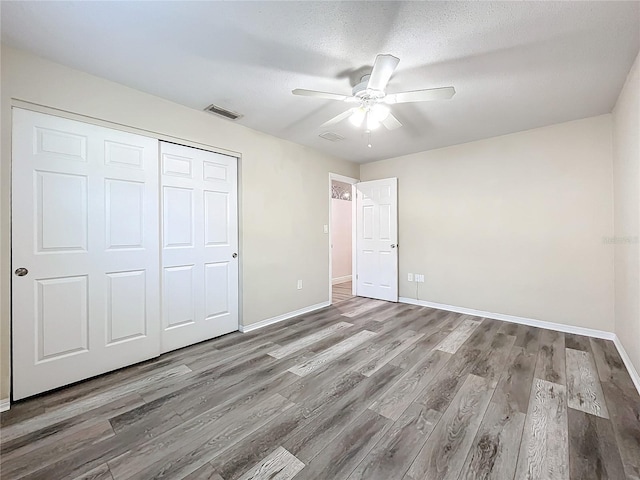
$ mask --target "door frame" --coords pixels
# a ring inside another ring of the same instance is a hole
[[[355,193],[355,185],[361,181],[358,179],[330,172],[329,172],[328,187],[329,224],[328,225],[328,238],[329,254],[328,258],[329,266],[329,276],[328,280],[329,286],[329,304],[333,304],[332,293],[332,261],[333,255],[331,239],[332,215],[332,180],[338,181],[352,185],[351,201],[352,205],[352,231],[351,235],[352,243],[351,247],[352,253],[352,295],[357,296],[356,283],[353,278],[355,274],[357,265],[356,262],[356,224],[355,220],[356,216]]]

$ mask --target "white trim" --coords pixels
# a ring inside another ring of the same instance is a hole
[[[631,360],[618,337],[615,334],[614,343],[622,359],[633,382],[639,394],[640,394],[640,376],[634,365],[632,364]]]
[[[354,184],[359,182],[359,180],[354,178],[334,173],[330,173],[330,178],[341,182],[350,184]]]
[[[404,303],[422,306],[459,313],[515,323],[569,333],[610,340],[614,340],[615,334],[610,332],[599,330],[551,322],[504,314],[483,311],[462,307],[454,306],[404,297],[400,297],[399,302]]]
[[[348,282],[352,280],[352,275],[347,275],[345,276],[333,278],[331,281],[331,284],[334,285],[343,283]]]
[[[210,145],[192,141],[185,138],[176,137],[158,132],[115,122],[78,113],[47,106],[32,102],[18,99],[11,99],[11,107],[15,107],[35,112],[42,113],[85,123],[153,138],[161,141],[165,141],[208,151],[242,159],[242,153]]]
[[[4,412],[9,410],[10,408],[10,400],[7,398],[5,399],[0,400],[0,412]]]
[[[262,328],[297,316],[327,307],[331,304],[328,300],[314,305],[273,317],[245,326],[241,325],[239,327],[239,332],[245,333]]]
[[[581,335],[613,341],[639,394],[640,394],[640,375],[633,364],[619,339],[615,333],[599,330],[550,322],[516,316],[489,312],[437,303],[405,297],[400,297],[399,301],[403,303],[433,308],[448,311],[515,323],[568,333]]]
[[[357,183],[352,184],[352,192],[351,196],[352,200],[352,219],[351,217],[352,225],[352,278],[354,274],[357,280],[357,210],[356,199],[357,191],[356,184],[360,182],[355,182]],[[354,297],[357,296],[357,282],[352,280],[352,294]]]

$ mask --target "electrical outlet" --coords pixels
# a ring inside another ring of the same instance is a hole
[[[297,289],[299,290],[303,288],[303,282],[302,280],[298,280],[297,283]]]
[[[328,225],[323,225],[323,230],[324,234],[328,234],[329,233],[329,229]]]
[[[409,282],[413,282],[414,281],[414,277],[412,273],[408,273],[408,280]]]

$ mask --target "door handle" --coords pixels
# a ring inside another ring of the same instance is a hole
[[[237,258],[238,254],[237,253],[233,253],[232,256],[234,259]]]
[[[28,273],[28,269],[24,268],[25,267],[20,267],[15,270],[15,275],[18,276],[26,276]]]
[[[391,244],[391,246],[392,250],[394,248],[396,248],[396,244]]]

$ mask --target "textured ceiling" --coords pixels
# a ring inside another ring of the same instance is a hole
[[[640,46],[640,2],[156,2],[2,2],[2,39],[4,43],[199,110],[213,103],[244,114],[240,124],[353,161],[366,162],[610,112]],[[405,126],[395,131],[374,130],[369,149],[363,131],[345,122],[330,128],[346,138],[336,143],[319,138],[321,124],[349,106],[342,103],[290,95],[295,87],[349,94],[353,79],[370,67],[377,53],[391,53],[401,60],[387,88],[388,92],[454,85],[458,94],[450,101],[394,105],[391,110]]]

